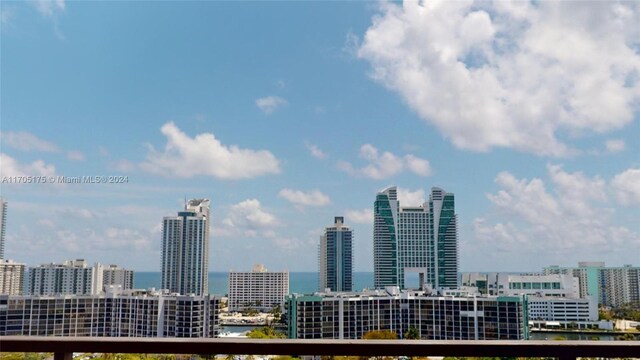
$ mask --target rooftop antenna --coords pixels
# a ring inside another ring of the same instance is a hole
[[[187,199],[185,194],[184,199],[184,209],[186,212],[187,208]]]

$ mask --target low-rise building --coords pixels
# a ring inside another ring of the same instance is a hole
[[[289,271],[275,272],[270,272],[262,265],[254,265],[252,272],[242,272],[230,271],[229,276],[229,286],[228,301],[229,311],[241,311],[251,308],[259,310],[267,311],[276,306],[282,306],[286,297],[289,292]]]
[[[571,274],[526,274],[494,273],[462,273],[462,285],[476,287],[481,294],[493,295],[497,296],[504,295],[518,295],[523,294],[540,296],[557,297],[580,298],[579,280]]]
[[[316,293],[312,295],[290,295],[287,300],[288,337],[300,339],[361,339],[365,333],[375,330],[389,330],[395,332],[401,339],[410,328],[416,329],[421,339],[436,340],[519,340],[528,338],[528,325],[526,309],[526,300],[522,297],[488,297],[484,296],[462,297],[433,296],[421,291],[399,291],[398,287],[381,290],[346,293]]]
[[[581,299],[559,298],[532,296],[528,296],[528,302],[529,320],[535,326],[543,326],[548,327],[549,323],[562,328],[573,327],[577,327],[581,328],[596,324],[598,321],[598,305],[596,300],[591,297]]]

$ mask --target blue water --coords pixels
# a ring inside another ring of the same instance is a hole
[[[318,274],[315,272],[289,272],[290,282],[290,293],[310,293],[318,291]],[[161,282],[161,272],[134,272],[134,288],[141,289],[155,288],[159,290]],[[209,272],[209,293],[219,295],[226,295],[228,292],[228,272]],[[360,290],[373,287],[373,272],[354,272],[353,276],[354,286],[354,290]]]

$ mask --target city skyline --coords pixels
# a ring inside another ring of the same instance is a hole
[[[67,183],[26,184],[2,183],[2,198],[8,202],[4,257],[30,266],[81,258],[140,271],[160,271],[163,217],[182,207],[185,197],[211,199],[210,271],[225,271],[255,263],[292,271],[317,271],[317,244],[328,219],[341,215],[354,233],[354,271],[373,271],[373,199],[379,190],[396,184],[401,205],[421,206],[433,186],[455,193],[461,271],[535,271],[552,264],[567,266],[582,261],[604,261],[610,266],[639,263],[635,249],[640,248],[640,80],[639,6],[630,2],[408,3],[88,3],[59,1],[1,3],[2,107],[0,130],[0,177],[33,176],[57,180],[64,176]]]

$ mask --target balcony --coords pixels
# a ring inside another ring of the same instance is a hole
[[[211,339],[171,338],[124,338],[4,336],[0,339],[0,352],[54,352],[54,360],[71,360],[73,352],[92,353],[138,353],[167,354],[240,354],[263,355],[322,355],[326,356],[347,355],[374,356],[434,356],[481,357],[486,356],[499,357],[552,357],[565,360],[587,357],[623,358],[640,357],[640,341],[434,341],[412,340],[309,340],[275,339],[264,340],[219,338]]]

